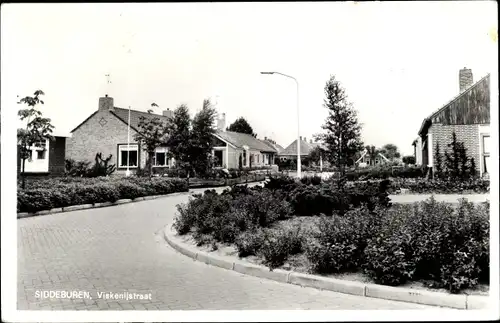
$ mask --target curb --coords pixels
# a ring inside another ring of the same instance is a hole
[[[176,192],[171,194],[157,195],[144,197],[140,197],[133,199],[121,199],[114,202],[105,202],[99,203],[78,205],[68,206],[60,208],[54,208],[49,210],[45,210],[39,211],[33,213],[25,212],[17,213],[17,219],[46,215],[52,214],[63,213],[73,211],[90,209],[121,205],[129,203],[168,197],[192,194],[189,192]]]
[[[406,288],[364,283],[299,273],[277,269],[271,271],[266,267],[253,264],[228,257],[209,254],[183,242],[178,238],[172,228],[168,226],[164,230],[164,237],[167,243],[174,249],[186,256],[209,265],[211,265],[243,274],[272,280],[284,283],[353,295],[427,305],[458,309],[484,309],[488,307],[489,297],[477,295],[457,295],[421,290]]]

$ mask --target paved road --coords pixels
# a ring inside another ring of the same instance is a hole
[[[248,276],[196,262],[178,253],[169,247],[162,238],[161,231],[173,217],[175,205],[186,201],[188,197],[184,195],[105,208],[86,210],[28,218],[18,220],[18,309],[49,310],[159,310],[232,309],[415,309],[433,308],[428,306],[360,297],[285,284]],[[78,298],[68,299],[53,298],[43,299],[36,297],[36,291],[53,291],[57,290],[89,292],[93,299]],[[107,300],[97,297],[98,292],[125,292],[151,294],[151,300]]]

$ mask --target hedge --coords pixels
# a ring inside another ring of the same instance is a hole
[[[408,189],[411,193],[422,194],[420,193],[449,194],[462,194],[466,192],[471,193],[490,193],[490,181],[485,179],[472,179],[463,181],[457,180],[427,179],[391,179],[391,185],[394,190]]]
[[[32,183],[28,189],[18,191],[17,200],[17,208],[18,212],[33,212],[75,205],[100,203],[103,202],[113,202],[119,199],[132,199],[143,196],[168,194],[176,192],[183,192],[188,191],[187,182],[184,180],[160,178],[125,178],[121,177],[117,178],[101,178],[81,178],[77,179],[73,178],[52,179],[40,181]]]

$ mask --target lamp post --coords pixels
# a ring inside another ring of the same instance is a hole
[[[296,90],[297,88],[296,94],[297,116],[297,177],[301,179],[301,159],[300,146],[301,142],[300,133],[300,120],[299,99],[299,84],[297,80],[297,79],[292,76],[288,75],[278,72],[261,72],[261,74],[271,75],[272,74],[277,74],[294,80],[296,84]]]

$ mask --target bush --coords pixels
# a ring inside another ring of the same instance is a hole
[[[425,174],[423,167],[403,166],[405,167],[394,167],[387,165],[377,166],[364,169],[360,169],[350,172],[346,173],[346,177],[348,181],[367,180],[381,179],[396,178],[423,178]]]
[[[350,211],[343,216],[335,214],[331,217],[321,217],[319,224],[319,231],[313,235],[313,241],[307,246],[306,254],[311,264],[311,268],[313,272],[322,273],[336,273],[346,271],[355,271],[359,269],[364,262],[364,252],[368,240],[377,230],[379,223],[379,219],[378,212],[371,212],[366,208],[359,208]]]
[[[376,235],[369,240],[365,252],[366,261],[363,267],[365,272],[377,282],[389,285],[397,285],[402,284],[409,280],[419,280],[430,281],[429,286],[434,287],[446,288],[451,292],[457,292],[462,289],[475,286],[481,278],[481,274],[488,276],[489,237],[488,206],[482,205],[477,206],[472,203],[461,200],[456,210],[449,204],[437,202],[432,198],[426,201],[418,203],[412,206],[406,205],[393,207],[383,219]]]
[[[264,232],[261,228],[256,230],[243,232],[236,238],[235,242],[238,252],[239,257],[244,257],[253,255],[257,255],[264,243]]]
[[[488,193],[490,190],[490,181],[483,179],[471,179],[463,181],[457,180],[431,179],[416,179],[412,180],[392,179],[391,184],[395,189],[408,189],[411,193],[415,193],[419,194],[423,193],[444,194],[461,194],[466,192],[481,193]]]
[[[322,182],[322,178],[319,176],[314,175],[312,176],[305,176],[300,179],[301,183],[307,185],[320,185]]]
[[[280,267],[285,263],[289,256],[302,252],[304,238],[301,234],[300,228],[298,225],[297,227],[288,229],[270,229],[265,231],[262,245],[258,253],[263,257],[263,263],[268,266],[271,270]]]
[[[235,186],[230,189],[225,191],[219,195],[213,190],[209,191],[205,191],[204,195],[198,195],[185,206],[178,207],[180,215],[177,217],[175,227],[180,235],[191,231],[195,232],[194,238],[198,241],[205,234],[211,235],[216,241],[230,243],[234,242],[238,235],[242,232],[260,227],[267,227],[276,221],[288,218],[292,212],[289,203],[274,196],[271,191],[262,188],[250,189],[247,187],[241,187]]]
[[[126,198],[133,199],[141,196],[173,193],[187,190],[187,184],[184,180],[155,179],[151,180],[138,178],[108,177],[84,178],[76,178],[68,177],[64,178],[54,178],[30,182],[26,190],[18,189],[18,212],[34,212],[73,205],[90,204],[105,202],[113,202],[121,198]]]

